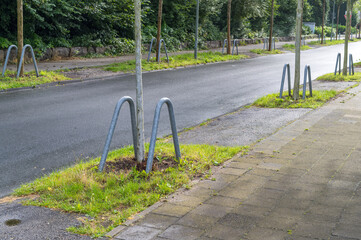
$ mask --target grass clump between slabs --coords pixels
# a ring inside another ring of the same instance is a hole
[[[155,203],[161,198],[172,193],[179,188],[183,187],[187,188],[191,180],[202,176],[207,179],[210,175],[211,166],[218,165],[231,158],[239,152],[243,154],[247,152],[248,147],[224,147],[205,145],[181,145],[181,151],[182,157],[179,162],[175,161],[173,144],[159,142],[156,147],[153,170],[149,175],[144,171],[146,162],[140,165],[134,160],[133,148],[130,146],[111,152],[108,157],[106,166],[101,174],[97,171],[100,157],[87,162],[82,162],[66,169],[57,171],[22,186],[14,191],[14,195],[18,196],[39,195],[34,200],[25,200],[23,204],[53,208],[86,215],[80,219],[84,224],[79,227],[72,227],[67,229],[73,233],[90,235],[96,237],[102,236],[116,226],[131,218],[135,214]]]
[[[281,54],[284,53],[280,50],[277,50],[279,49],[269,51],[265,49],[251,49],[253,50],[249,50],[253,53],[260,54],[258,55],[274,54]]]
[[[295,49],[295,45],[293,44],[285,44],[281,47],[283,48],[290,51],[294,51]],[[307,45],[302,45],[301,48],[302,52],[304,50],[306,50],[313,49]]]
[[[336,75],[333,74],[335,73],[329,73],[321,76],[317,78],[317,80],[324,81],[347,81],[345,82],[352,81],[360,81],[361,79],[361,72],[355,72],[355,74],[353,75],[348,75],[348,70],[346,76],[342,75],[342,73],[340,74],[338,74],[338,71]]]
[[[39,77],[37,77],[35,71],[27,73],[24,74],[24,77],[16,78],[16,73],[12,71],[6,71],[5,75],[4,77],[0,76],[0,90],[4,90],[8,89],[26,87],[35,87],[42,84],[55,82],[59,82],[69,80],[71,79],[64,76],[64,75],[58,72],[50,71],[40,71],[39,73]]]
[[[313,95],[311,98],[308,90],[306,93],[306,98],[304,101],[302,98],[302,91],[300,94],[300,100],[293,100],[293,97],[288,96],[288,92],[284,92],[282,98],[279,98],[279,93],[271,94],[265,96],[260,98],[253,103],[253,106],[259,107],[270,108],[311,108],[315,109],[321,106],[328,101],[336,96],[339,92],[332,90],[312,90]]]
[[[224,55],[219,52],[202,52],[198,54],[198,58],[194,60],[194,55],[195,54],[191,53],[176,55],[169,57],[169,65],[167,62],[166,58],[161,58],[160,63],[155,62],[155,58],[151,58],[150,62],[142,61],[142,71],[148,71],[159,70],[173,68],[188,66],[193,65],[203,64],[227,61],[234,60],[239,60],[244,59],[249,57],[245,55]],[[115,72],[135,72],[135,60],[134,60],[124,62],[111,64],[105,67],[104,66],[104,70]]]

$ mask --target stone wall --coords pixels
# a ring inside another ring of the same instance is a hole
[[[63,58],[75,57],[80,56],[84,56],[91,53],[96,54],[103,54],[111,47],[73,47],[71,48],[60,47],[56,48],[51,48],[46,50],[42,58],[38,59],[39,61],[46,60],[55,60]],[[223,45],[223,41],[207,41],[206,44],[207,48],[211,49],[216,48],[221,48]],[[255,39],[239,39],[239,41],[248,44],[255,44],[263,42],[263,38],[257,38]],[[296,37],[278,37],[275,41],[294,41]],[[0,62],[4,62],[6,55],[6,49],[0,49]],[[15,50],[12,51],[9,58],[11,62],[14,62],[16,58]],[[24,60],[28,62],[31,58],[31,54],[28,50]],[[184,43],[180,45],[180,49],[188,49],[188,44]],[[306,36],[307,39],[316,37],[316,35]],[[149,44],[144,44],[145,49],[149,49]]]

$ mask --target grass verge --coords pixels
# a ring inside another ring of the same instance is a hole
[[[238,60],[248,58],[248,56],[244,55],[223,55],[218,52],[202,52],[198,54],[198,59],[194,59],[194,54],[192,53],[182,54],[169,57],[169,65],[166,61],[166,58],[162,58],[160,63],[158,63],[152,58],[150,62],[142,61],[142,68],[144,71],[148,71],[165,69],[181,67],[200,64],[204,64],[218,62],[234,60]],[[134,60],[124,62],[111,64],[105,67],[104,66],[104,70],[115,72],[135,72],[135,60]]]
[[[58,72],[48,71],[40,71],[39,73],[40,77],[36,77],[36,76],[35,72],[31,72],[27,73],[24,74],[24,77],[20,77],[19,79],[16,79],[16,73],[12,71],[6,71],[5,75],[4,77],[0,77],[0,90],[4,90],[8,89],[26,87],[34,87],[38,85],[47,83],[65,81],[71,79],[66,77],[62,74]]]
[[[285,44],[281,47],[283,48],[290,51],[294,51],[295,49],[295,45],[293,44]],[[307,45],[302,45],[301,48],[302,52],[304,50],[306,50],[313,49]]]
[[[269,51],[265,49],[251,49],[253,50],[249,50],[253,53],[259,54],[260,55],[275,54],[282,54],[283,52],[279,50],[276,49],[276,50]]]
[[[25,200],[23,204],[59,209],[69,212],[85,214],[85,218],[81,218],[84,226],[68,228],[71,232],[90,235],[96,237],[102,236],[115,227],[156,202],[162,197],[172,193],[177,189],[183,187],[187,188],[192,179],[202,176],[206,178],[210,176],[211,166],[218,165],[231,158],[239,152],[246,153],[249,147],[223,147],[204,145],[181,145],[181,151],[182,157],[179,162],[175,162],[173,144],[158,142],[156,149],[154,171],[148,174],[137,165],[133,156],[132,147],[127,147],[114,151],[109,154],[106,167],[102,173],[97,172],[97,168],[100,158],[94,159],[88,162],[82,162],[66,169],[55,172],[22,186],[14,191],[15,196],[39,195],[35,200]]]
[[[305,100],[301,99],[295,101],[292,97],[288,96],[288,92],[283,93],[284,98],[279,98],[279,93],[274,94],[270,94],[260,98],[253,103],[253,106],[259,107],[270,108],[311,108],[315,109],[321,106],[328,101],[336,96],[339,92],[332,90],[322,90],[318,91],[313,89],[313,95],[311,98],[307,90]],[[302,93],[300,93],[300,97],[302,98]]]
[[[328,46],[336,45],[340,44],[344,44],[345,40],[332,40],[334,41],[327,40],[326,43],[322,44],[321,45],[320,41],[312,41],[307,44],[312,45]],[[349,42],[356,42],[360,40],[357,39],[350,39]]]
[[[341,75],[338,74],[334,75],[334,73],[331,73],[323,75],[317,78],[317,80],[324,81],[360,81],[361,79],[361,72],[355,72],[355,74],[353,75],[347,75],[345,76],[341,74]]]

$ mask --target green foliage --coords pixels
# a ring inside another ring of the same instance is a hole
[[[312,108],[314,109],[321,106],[328,101],[336,96],[338,92],[334,90],[322,90],[320,91],[312,90],[313,95],[312,97],[308,96],[311,94],[307,91],[306,94],[306,99],[293,100],[293,97],[288,96],[288,92],[283,93],[284,98],[279,98],[279,93],[275,94],[271,94],[260,98],[253,103],[253,106],[269,108]],[[302,96],[302,93],[299,94]]]
[[[174,192],[181,187],[185,187],[193,178],[210,173],[211,166],[218,165],[231,158],[239,152],[246,153],[248,147],[221,147],[205,145],[181,145],[182,158],[172,167],[166,169],[154,171],[148,174],[135,168],[128,170],[111,170],[101,173],[97,171],[100,158],[81,163],[69,168],[49,174],[30,183],[26,184],[15,190],[14,195],[23,196],[31,194],[38,194],[39,198],[25,202],[25,204],[60,209],[65,211],[85,214],[90,217],[82,219],[84,225],[79,227],[72,227],[68,230],[80,234],[87,234],[96,237],[102,236],[116,226],[124,222],[138,212],[155,203],[162,197]],[[129,146],[109,153],[107,163],[121,161],[125,158],[133,157],[133,147]],[[156,148],[155,159],[166,156],[174,161],[174,145],[158,142]]]
[[[162,58],[160,63],[154,62],[154,58],[149,62],[144,61],[142,64],[142,69],[145,71],[159,70],[164,69],[182,67],[191,65],[204,64],[209,63],[243,59],[248,57],[245,55],[223,55],[218,52],[199,52],[198,55],[198,60],[194,59],[194,54],[191,53],[187,54],[182,54],[169,57],[169,65],[166,61],[166,58]],[[135,72],[135,60],[134,60],[124,62],[111,64],[105,67],[104,70],[116,72]]]
[[[323,75],[317,78],[317,80],[328,81],[361,81],[361,72],[355,72],[355,74],[353,75],[345,75],[347,76],[342,75],[342,72],[339,76],[339,74],[334,75],[334,73],[331,73]]]
[[[2,37],[0,37],[0,49],[5,49],[7,48],[11,45],[13,44],[7,39]]]

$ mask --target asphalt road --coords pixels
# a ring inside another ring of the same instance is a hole
[[[87,157],[100,156],[105,140],[115,105],[119,98],[128,95],[135,98],[135,76],[125,76],[103,81],[92,81],[75,84],[0,94],[0,197],[7,195],[16,187],[22,184],[51,171],[73,163]],[[198,124],[203,121],[234,110],[266,94],[278,91],[284,63],[291,63],[291,75],[294,75],[294,53],[268,56],[234,62],[213,64],[167,71],[147,73],[143,75],[144,86],[145,116],[145,136],[149,139],[153,117],[154,109],[158,100],[163,97],[168,97],[173,101],[176,114],[178,130]],[[312,70],[312,78],[333,71],[338,51],[343,53],[343,46],[339,45],[311,50],[302,52],[302,66],[309,64]],[[120,147],[131,143],[129,108],[125,105],[120,114],[116,132],[113,139],[112,148]],[[158,136],[162,136],[170,133],[169,119],[163,110]],[[353,55],[355,62],[361,58],[361,43],[350,43],[350,51]]]

